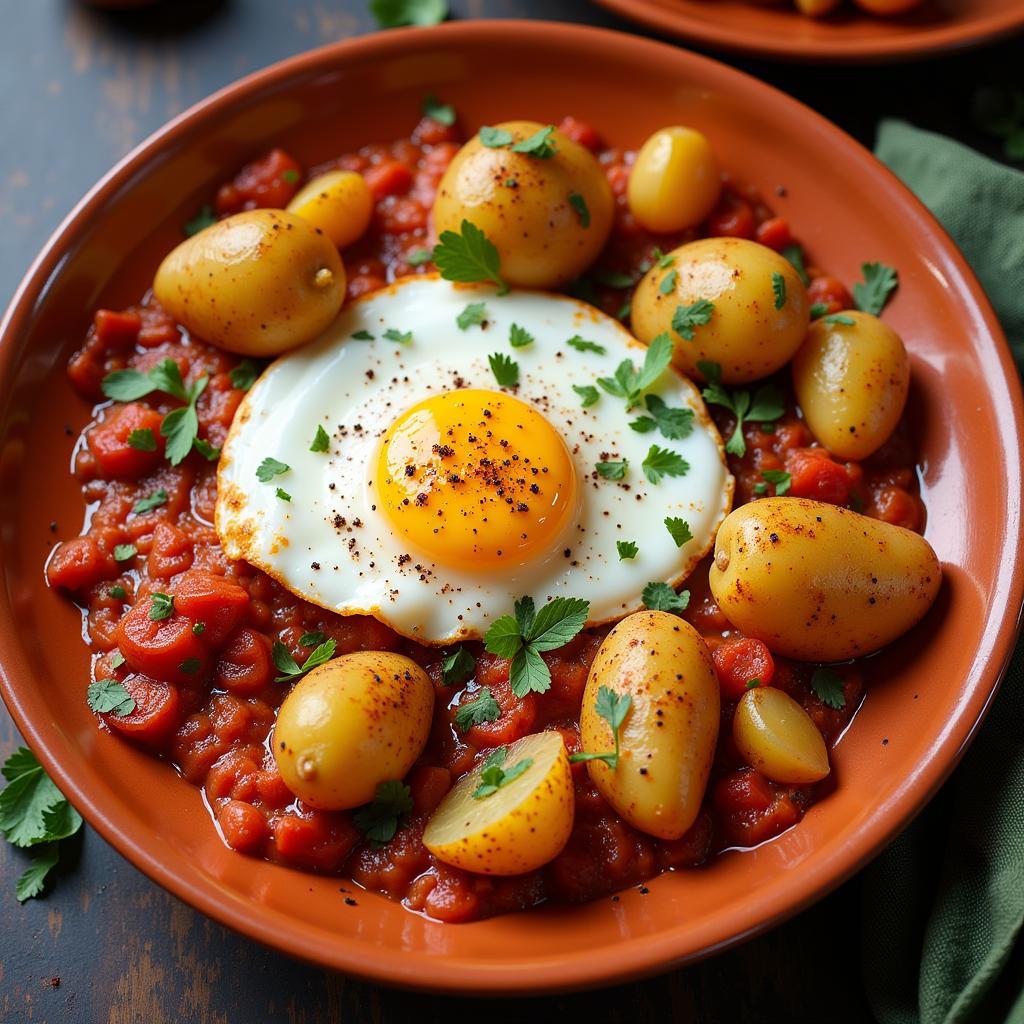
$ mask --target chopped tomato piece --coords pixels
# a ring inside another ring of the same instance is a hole
[[[130,609],[119,623],[115,634],[118,645],[128,665],[135,671],[157,679],[181,683],[193,682],[201,674],[208,656],[207,644],[193,632],[191,619],[176,609],[168,617],[160,619],[150,618],[154,607],[153,596],[146,596]]]
[[[166,522],[161,522],[156,525],[153,534],[152,545],[148,556],[147,565],[149,576],[158,579],[168,579],[190,568],[194,557],[192,542],[188,534],[178,527]]]
[[[770,783],[761,773],[753,769],[745,769],[720,778],[714,788],[713,799],[716,807],[724,814],[731,814],[737,811],[764,811],[770,807],[774,794]]]
[[[755,220],[752,204],[726,189],[722,194],[717,206],[707,221],[707,234],[712,237],[733,237],[753,239],[755,230]]]
[[[413,184],[414,176],[408,165],[392,159],[385,159],[367,169],[364,174],[365,179],[375,199],[379,200],[387,196],[405,194]]]
[[[791,476],[790,494],[795,497],[808,498],[842,506],[848,502],[850,494],[850,481],[844,466],[834,461],[823,448],[796,448],[786,453],[786,468]]]
[[[103,720],[112,729],[133,740],[152,746],[163,746],[174,731],[178,729],[184,716],[178,691],[176,687],[141,673],[130,673],[123,681],[124,687],[135,702],[135,707],[129,715],[121,716],[110,713],[102,715]]]
[[[853,304],[853,299],[846,287],[839,279],[831,276],[820,276],[814,278],[808,287],[808,297],[811,304],[824,304],[827,308],[826,313],[829,314],[852,308]]]
[[[737,637],[720,644],[713,652],[713,659],[723,697],[730,700],[738,700],[751,685],[770,686],[774,673],[774,661],[771,653],[763,642],[753,638]]]
[[[915,531],[920,529],[922,517],[919,499],[900,487],[894,486],[883,488],[876,492],[874,499],[874,509],[877,517],[883,521]]]
[[[175,611],[203,626],[202,638],[207,644],[215,648],[221,646],[246,615],[250,602],[248,593],[244,588],[222,576],[203,570],[195,569],[185,573],[177,583],[175,590]]]
[[[277,819],[273,826],[273,840],[278,853],[283,859],[326,871],[336,870],[361,836],[347,816],[339,813],[312,811],[308,817],[300,817],[294,814],[286,814]]]
[[[779,217],[772,217],[760,224],[756,231],[756,241],[776,251],[781,251],[791,244],[793,240],[791,231],[787,219]]]
[[[269,830],[266,819],[258,809],[247,803],[233,799],[228,801],[217,811],[217,821],[225,842],[233,849],[242,853],[258,853],[268,836]]]
[[[487,687],[500,709],[500,715],[496,720],[472,726],[465,734],[464,738],[466,742],[478,748],[495,747],[513,742],[531,732],[537,715],[536,699],[532,692],[520,698],[513,693],[509,679],[509,662],[484,653],[477,661],[476,678],[481,687]],[[479,698],[480,694],[480,690],[464,692],[460,699],[459,705],[469,703]]]
[[[588,123],[569,115],[564,117],[558,127],[559,131],[567,137],[592,152],[598,152],[603,146],[602,139],[596,130]]]
[[[94,325],[96,337],[109,349],[120,349],[131,348],[137,341],[142,322],[138,314],[130,311],[120,312],[101,309],[94,314]]]
[[[272,680],[274,668],[271,656],[271,644],[264,635],[245,627],[239,627],[228,637],[216,666],[214,676],[216,685],[237,694],[253,694],[263,689]]]
[[[298,162],[282,149],[276,148],[242,168],[231,182],[222,186],[217,194],[215,205],[217,213],[222,216],[259,208],[284,208],[297,192],[301,177],[301,167]]]
[[[50,586],[74,592],[93,585],[101,581],[113,579],[119,574],[119,568],[110,554],[102,551],[94,537],[87,535],[65,541],[55,550],[46,567],[46,575]]]
[[[94,457],[99,474],[105,479],[134,479],[155,468],[163,458],[164,440],[160,433],[162,417],[158,412],[141,403],[130,403],[113,407],[107,411],[104,419],[89,431],[86,438],[89,449]],[[144,446],[151,443],[156,446],[152,450],[145,450]],[[136,447],[129,442],[133,435]]]

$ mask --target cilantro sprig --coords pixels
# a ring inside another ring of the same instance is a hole
[[[709,322],[714,311],[714,304],[707,299],[700,299],[688,306],[677,306],[672,318],[672,328],[684,340],[693,341],[695,328],[705,325]]]
[[[87,704],[91,711],[101,714],[108,713],[118,717],[124,717],[130,714],[135,710],[136,702],[122,683],[110,678],[104,678],[90,684],[87,690]]]
[[[275,678],[274,682],[288,682],[295,681],[313,669],[327,662],[333,658],[336,648],[336,642],[333,638],[329,638],[316,646],[309,654],[302,666],[299,666],[285,644],[276,640],[272,647],[272,659],[275,666],[281,674]]]
[[[688,608],[690,596],[688,589],[678,593],[665,582],[650,582],[644,588],[641,599],[645,607],[651,610],[660,610],[680,614]]]
[[[474,675],[476,662],[474,657],[466,647],[457,647],[443,657],[441,665],[442,673],[442,683],[446,686],[453,686],[461,684]]]
[[[532,597],[525,596],[514,603],[514,614],[500,617],[490,627],[485,637],[485,650],[512,661],[510,672],[511,687],[516,696],[522,697],[531,692],[546,692],[551,686],[550,671],[541,656],[543,652],[555,650],[570,642],[585,626],[589,612],[589,602],[583,599],[559,597],[546,604],[537,613]]]
[[[439,240],[433,251],[432,258],[442,278],[449,281],[469,283],[478,282],[490,282],[498,286],[498,295],[508,293],[509,287],[500,275],[500,258],[497,248],[475,224],[464,219],[458,232],[447,230],[441,233]]]
[[[488,314],[485,302],[474,302],[467,305],[458,315],[456,319],[457,325],[461,331],[467,331],[471,326],[480,326],[486,323]]]
[[[647,433],[657,430],[667,439],[675,440],[684,439],[692,433],[694,414],[691,409],[669,407],[659,395],[649,394],[644,397],[648,415],[642,415],[630,422],[629,427],[637,433]]]
[[[437,123],[447,127],[453,126],[456,120],[456,111],[452,105],[443,103],[434,95],[428,94],[422,102],[422,111],[424,115]]]
[[[652,445],[642,463],[641,467],[647,480],[653,485],[658,485],[664,476],[679,477],[684,476],[688,473],[690,468],[689,464],[682,456],[675,452],[657,445]]]
[[[612,732],[614,744],[614,752],[581,752],[570,755],[569,761],[575,763],[597,760],[603,760],[612,771],[616,770],[620,755],[620,732],[632,704],[631,695],[618,693],[603,685],[599,688],[595,703],[596,714],[607,722]]]
[[[880,262],[870,262],[862,264],[861,269],[864,280],[853,285],[853,297],[856,308],[873,315],[879,315],[898,286],[898,275],[895,269]]]
[[[455,712],[455,725],[462,732],[466,732],[474,726],[485,724],[498,720],[501,715],[501,708],[488,687],[483,687],[474,699],[458,706]]]
[[[615,370],[613,378],[603,377],[597,379],[597,384],[608,394],[625,399],[627,411],[638,404],[643,393],[659,379],[668,366],[672,357],[673,343],[666,331],[652,339],[641,367],[638,371],[632,361],[628,359],[622,361]]]
[[[638,545],[632,541],[624,541],[620,540],[616,542],[616,548],[619,560],[632,560],[638,555]]]
[[[480,777],[480,785],[472,794],[475,799],[483,799],[490,796],[519,777],[533,765],[533,758],[524,758],[506,770],[502,767],[508,753],[504,747],[498,747],[484,760]]]
[[[721,384],[721,366],[713,362],[699,361],[697,367],[709,382],[702,392],[705,402],[729,409],[736,418],[735,430],[724,446],[727,452],[738,457],[744,457],[746,450],[743,428],[745,421],[772,422],[780,418],[785,411],[785,402],[781,389],[773,383],[762,384],[753,394],[746,390],[727,391]]]
[[[410,787],[399,780],[388,780],[378,784],[373,801],[359,809],[353,816],[353,822],[371,845],[382,846],[393,838],[399,827],[413,810],[414,805]]]
[[[841,676],[831,669],[821,665],[813,672],[810,683],[812,691],[828,707],[838,710],[845,708],[846,702]]]

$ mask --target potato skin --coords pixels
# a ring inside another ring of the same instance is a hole
[[[724,521],[716,538],[715,559],[709,574],[711,591],[723,614],[745,635],[762,640],[777,654],[808,661],[836,661],[866,655],[890,643],[918,622],[933,603],[941,582],[941,570],[935,552],[924,538],[908,530],[828,504],[800,498],[786,497],[757,500],[735,510]]]
[[[478,227],[499,250],[502,277],[513,287],[554,288],[578,276],[596,259],[607,239],[612,226],[614,202],[606,176],[592,153],[557,131],[551,137],[558,151],[548,159],[514,152],[509,147],[487,148],[476,135],[456,154],[440,182],[432,216],[438,236],[445,230],[459,231],[464,218]],[[509,121],[494,127],[510,132],[517,143],[546,127],[534,121]],[[589,215],[589,226],[584,226],[581,217],[568,198],[573,193],[583,196]]]
[[[314,227],[320,229],[340,250],[350,245],[363,235],[369,225],[374,209],[373,196],[363,176],[355,171],[334,170],[325,173],[310,181],[296,194],[288,205],[287,210],[306,220]]]
[[[632,301],[632,333],[647,343],[666,330],[675,341],[673,362],[686,375],[701,380],[697,362],[710,360],[721,365],[723,383],[741,383],[765,377],[787,363],[802,343],[810,320],[806,289],[788,259],[754,241],[729,237],[704,239],[685,244],[672,252],[672,267],[655,264],[638,285]],[[681,337],[672,328],[673,313],[700,300],[708,300],[715,306],[708,323],[694,327],[692,341]],[[778,310],[772,281],[777,273],[785,283],[785,303]],[[676,270],[675,286],[665,295],[661,290],[663,280]]]
[[[711,768],[719,727],[720,693],[710,654],[698,632],[684,620],[667,612],[646,610],[627,616],[608,634],[597,653],[588,677],[579,726],[585,751],[594,752],[614,750],[614,738],[608,723],[595,712],[598,690],[603,685],[620,695],[629,694],[633,701],[620,732],[620,759],[614,772],[604,761],[587,761],[588,772],[596,788],[622,817],[639,830],[664,839],[678,839],[692,826],[698,814]]]
[[[392,652],[361,651],[339,657],[315,669],[298,681],[281,705],[272,738],[272,749],[285,785],[307,804],[322,809],[348,809],[371,802],[380,783],[403,778],[422,751],[429,734],[434,698],[433,686],[424,670],[409,658]]]
[[[827,776],[830,770],[827,748],[823,737],[804,708],[785,692],[769,685],[748,690],[738,702],[732,725],[733,738],[737,748],[750,765],[775,782],[800,785],[813,783]]]
[[[907,353],[899,335],[875,316],[855,310],[838,314],[845,320],[853,320],[852,325],[837,322],[834,317],[824,317],[813,322],[802,345],[792,362],[792,375],[796,395],[809,427],[820,442],[833,453],[845,459],[862,460],[880,448],[891,435],[903,412],[909,388],[910,371]]]
[[[261,209],[236,214],[207,228],[178,245],[162,262],[154,280],[154,294],[163,307],[196,337],[237,354],[264,357],[275,355],[312,340],[334,320],[344,301],[346,285],[344,266],[333,242],[298,216],[283,210]]]

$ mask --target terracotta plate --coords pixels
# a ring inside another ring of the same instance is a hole
[[[898,17],[875,17],[853,6],[851,0],[844,0],[844,9],[820,20],[800,14],[789,0],[775,3],[755,0],[595,0],[599,5],[655,30],[717,48],[790,60],[869,62],[896,58],[913,59],[980,44],[1024,28],[1024,4],[1017,0],[927,0],[922,8]]]
[[[116,167],[73,212],[28,273],[3,324],[0,348],[0,656],[4,697],[23,733],[60,786],[101,834],[152,878],[201,910],[250,936],[312,961],[387,982],[438,990],[530,992],[602,984],[670,967],[736,942],[811,903],[859,868],[910,819],[946,777],[979,723],[1013,645],[1020,602],[1021,397],[1009,353],[987,301],[952,243],[912,196],[860,146],[810,110],[742,74],[671,47],[601,30],[514,22],[462,22],[434,30],[392,31],[301,55],[228,88],[174,121]],[[337,882],[248,859],[223,847],[197,791],[164,765],[99,729],[84,700],[88,661],[75,608],[44,585],[43,561],[55,538],[77,532],[83,504],[67,471],[73,437],[90,416],[65,382],[64,365],[98,305],[136,300],[184,222],[233,168],[276,142],[309,164],[369,141],[397,138],[410,128],[428,91],[454,103],[469,126],[523,116],[554,121],[568,111],[595,124],[614,145],[633,146],[664,123],[689,122],[708,132],[723,165],[758,185],[793,223],[817,262],[851,281],[863,259],[881,259],[899,268],[903,283],[886,317],[905,336],[913,355],[913,416],[925,467],[921,486],[929,509],[928,535],[947,568],[939,605],[913,634],[877,662],[868,701],[835,753],[837,788],[795,828],[754,852],[728,854],[706,869],[663,875],[643,894],[635,890],[579,908],[552,908],[457,927],[428,921],[379,896],[363,893],[356,907],[345,906]]]

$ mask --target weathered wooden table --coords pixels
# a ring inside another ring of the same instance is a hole
[[[156,887],[87,828],[71,863],[45,898],[18,905],[13,882],[24,866],[21,856],[0,842],[0,1021],[138,1024],[287,1021],[291,1024],[336,1021],[443,1021],[477,1011],[493,1024],[522,1018],[644,1022],[830,1021],[834,1024],[870,1020],[860,981],[860,884],[854,880],[801,916],[759,939],[689,969],[609,991],[541,1000],[488,1002],[428,997],[384,989],[300,964],[227,931]],[[374,29],[365,0],[172,0],[145,14],[98,13],[69,0],[7,0],[0,49],[0,220],[5,241],[0,251],[0,297],[5,303],[35,253],[72,205],[112,163],[171,116],[240,75],[311,47]],[[799,97],[870,145],[878,116],[896,114],[994,152],[993,145],[971,125],[970,104],[976,85],[1018,81],[1021,43],[1013,43],[919,65],[866,68],[820,68],[733,61]],[[631,29],[584,0],[453,0],[456,17],[541,17]],[[0,707],[0,756],[5,757],[21,739]]]

